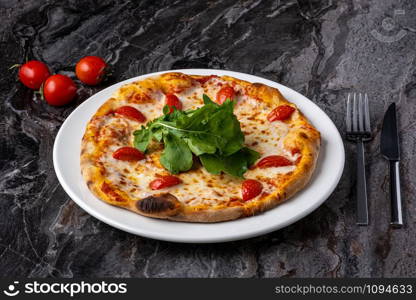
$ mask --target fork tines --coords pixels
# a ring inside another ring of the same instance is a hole
[[[367,138],[371,135],[371,131],[369,109],[368,94],[356,93],[350,94],[349,92],[347,100],[346,125],[347,137],[354,139],[361,137],[362,138]]]

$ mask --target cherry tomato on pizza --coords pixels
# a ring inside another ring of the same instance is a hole
[[[217,92],[216,98],[216,102],[219,104],[223,104],[227,99],[234,100],[235,96],[235,92],[233,88],[231,86],[227,85],[223,87]]]
[[[197,81],[202,85],[206,83],[208,81],[213,78],[217,78],[219,76],[213,75],[208,75],[210,76],[205,76],[195,79]]]
[[[131,119],[135,120],[142,123],[146,121],[146,117],[138,110],[135,108],[131,106],[122,106],[120,107],[114,111],[117,114],[119,114]]]
[[[114,159],[125,161],[137,161],[141,160],[145,158],[145,155],[141,152],[135,148],[131,147],[122,147],[115,151],[112,156],[113,156]]]
[[[182,182],[181,179],[175,176],[169,175],[165,176],[163,176],[156,179],[151,182],[150,181],[149,187],[153,190],[157,190],[169,187],[180,184]]]
[[[296,109],[294,107],[287,105],[281,105],[272,110],[267,117],[267,118],[270,122],[279,121],[283,121],[288,119]]]
[[[278,155],[272,155],[263,158],[257,163],[257,167],[258,167],[262,169],[272,167],[277,167],[288,166],[293,165],[293,162],[286,158],[286,157]]]
[[[176,95],[172,94],[167,94],[166,97],[166,105],[168,105],[170,109],[170,113],[172,113],[174,110],[173,106],[174,107],[178,110],[182,110],[182,104],[181,102]]]
[[[242,184],[242,197],[243,201],[247,201],[252,199],[259,195],[262,191],[263,187],[261,183],[259,181],[250,179],[246,179]]]

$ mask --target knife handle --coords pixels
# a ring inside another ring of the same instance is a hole
[[[403,226],[402,207],[402,203],[400,185],[399,162],[400,161],[390,161],[390,185],[391,207],[391,225],[399,228]]]
[[[357,218],[357,225],[369,225],[368,212],[368,207],[366,181],[365,163],[364,148],[364,144],[362,140],[358,140],[356,146],[357,144],[357,169],[356,167],[357,174],[356,178],[357,182],[356,184]]]

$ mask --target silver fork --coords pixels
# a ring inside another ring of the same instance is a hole
[[[365,164],[364,143],[372,139],[371,128],[370,124],[369,103],[367,94],[353,93],[352,95],[348,94],[347,102],[346,123],[346,136],[348,140],[356,143],[357,166],[356,171],[357,182],[356,186],[357,208],[357,225],[368,225],[368,207],[366,183]]]

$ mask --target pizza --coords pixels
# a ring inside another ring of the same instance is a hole
[[[169,72],[127,84],[118,89],[97,111],[88,123],[82,140],[80,160],[82,174],[88,187],[95,196],[108,203],[148,217],[188,222],[219,222],[252,216],[273,208],[290,198],[307,184],[315,168],[320,146],[320,134],[294,104],[285,99],[278,89],[259,83],[252,83],[228,76],[212,76],[189,75],[177,72]]]

